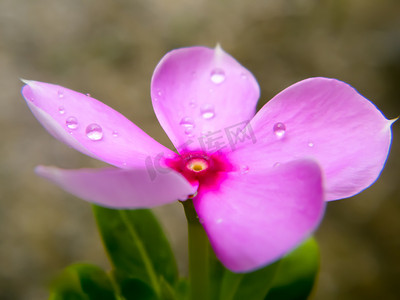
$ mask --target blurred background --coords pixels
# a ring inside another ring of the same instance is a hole
[[[0,245],[0,299],[46,299],[48,282],[57,272],[72,262],[87,261],[109,268],[92,216],[90,205],[67,194],[34,174],[33,169],[39,164],[72,168],[101,166],[98,162],[70,149],[51,137],[32,116],[20,94],[21,83],[19,77],[55,83],[92,95],[122,113],[163,144],[172,146],[157,121],[151,107],[149,88],[152,71],[163,55],[174,48],[198,45],[213,47],[218,43],[253,73],[260,83],[262,94],[260,107],[277,93],[294,82],[313,76],[333,77],[348,82],[380,108],[388,119],[396,118],[400,112],[400,0],[367,1],[363,0],[251,0],[196,0],[112,0],[107,1],[89,0],[0,0]],[[393,125],[393,143],[386,167],[376,184],[356,197],[328,204],[326,216],[316,235],[321,247],[321,271],[314,299],[399,299],[400,257],[400,136],[399,123]],[[180,269],[186,273],[186,231],[184,218],[180,205],[169,205],[156,210],[166,225],[175,250],[179,257]]]

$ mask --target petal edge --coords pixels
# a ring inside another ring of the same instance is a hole
[[[112,168],[67,170],[54,167],[38,166],[34,171],[40,176],[54,183],[66,191],[74,195],[87,201],[111,208],[123,208],[127,209],[136,208],[149,208],[173,202],[177,200],[186,200],[188,196],[195,193],[195,189],[184,177],[172,170],[168,172],[158,173],[155,177],[149,176],[147,169],[122,169]]]

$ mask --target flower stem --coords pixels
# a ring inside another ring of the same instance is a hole
[[[189,199],[181,203],[183,204],[188,224],[188,237],[189,259],[189,271],[190,293],[190,300],[200,300],[209,299],[209,256],[209,244],[208,239],[203,227],[200,223],[194,208],[192,200]]]

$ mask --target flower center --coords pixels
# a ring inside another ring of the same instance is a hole
[[[190,159],[186,164],[186,168],[192,171],[197,172],[201,172],[206,170],[209,166],[207,160],[204,158],[192,158],[194,159]]]
[[[208,187],[217,186],[221,180],[225,177],[226,172],[232,171],[232,167],[226,159],[224,155],[220,153],[209,154],[202,151],[189,151],[166,161],[167,166],[182,174],[188,181],[194,184],[198,184],[200,188],[203,187]]]

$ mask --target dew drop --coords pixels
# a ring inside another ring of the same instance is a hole
[[[210,73],[211,77],[210,77],[212,82],[216,84],[219,84],[225,81],[226,77],[225,72],[221,69],[215,69]]]
[[[157,90],[157,94],[158,96],[162,96],[162,94],[163,94],[161,90]]]
[[[86,96],[90,97],[92,95],[90,93],[86,93]]]
[[[112,133],[113,137],[118,137],[119,135],[118,131],[113,131]]]
[[[283,138],[286,132],[286,127],[284,123],[278,122],[279,123],[275,123],[273,127],[273,131],[276,137],[279,139]]]
[[[189,105],[191,108],[195,108],[197,105],[195,101],[196,100],[191,99],[193,100],[190,100]]]
[[[58,92],[58,96],[59,98],[63,98],[64,96],[64,95],[63,91],[59,90]]]
[[[188,135],[191,134],[195,126],[195,124],[193,120],[189,117],[185,117],[183,118],[182,118],[179,124],[184,128],[184,133]]]
[[[71,116],[66,119],[66,125],[69,129],[73,129],[73,130],[77,128],[78,126],[78,122],[76,118],[72,116]]]
[[[308,145],[310,148],[314,147],[314,143],[313,142],[309,142]]]
[[[58,109],[58,110],[61,115],[65,114],[65,110],[64,107],[60,106]]]
[[[200,110],[202,118],[208,120],[209,120],[215,117],[215,113],[214,108],[212,105],[207,104],[207,105],[202,106],[201,111]]]
[[[280,166],[281,163],[279,162],[277,162],[273,164],[273,167],[277,167]]]
[[[241,78],[244,79],[248,79],[247,75],[245,73],[241,73]]]
[[[103,137],[103,131],[101,127],[97,124],[95,123],[91,123],[93,124],[88,125],[86,129],[86,134],[89,139],[93,141],[98,141],[102,139]]]
[[[249,172],[249,168],[246,164],[246,166],[241,167],[241,169],[240,173],[243,174],[247,174]]]
[[[185,128],[185,132],[184,130],[185,134],[192,136],[194,135],[191,134],[193,130],[193,127],[189,127]]]

